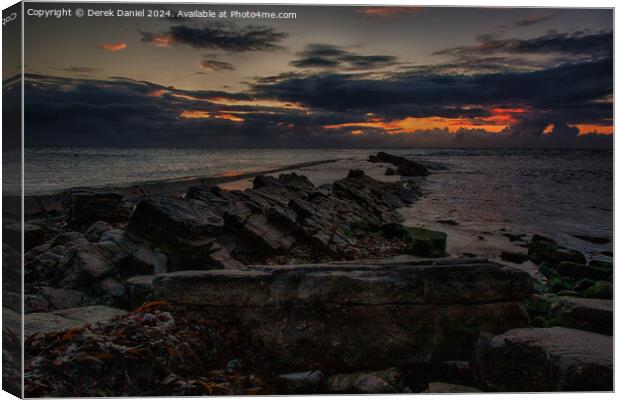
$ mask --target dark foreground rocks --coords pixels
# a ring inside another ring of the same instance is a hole
[[[499,332],[528,325],[528,318],[520,301],[531,296],[533,288],[531,278],[526,273],[487,262],[458,260],[438,262],[323,265],[304,265],[269,267],[259,266],[243,271],[187,271],[161,275],[154,280],[154,299],[197,307],[232,321],[250,333],[250,341],[270,354],[276,371],[304,370],[309,365],[319,366],[324,370],[334,371],[388,367],[468,358],[480,331]]]
[[[469,362],[474,353],[474,345],[481,332],[499,333],[529,324],[522,302],[532,294],[533,284],[527,273],[480,260],[437,260],[412,262],[338,263],[334,264],[287,266],[255,266],[242,270],[183,271],[156,276],[152,281],[154,300],[129,313],[107,309],[94,315],[89,307],[50,313],[57,321],[46,318],[46,327],[29,336],[26,347],[26,393],[30,396],[176,395],[298,393],[396,393],[425,390],[432,381],[468,384]],[[152,280],[146,276],[132,281],[135,286],[148,287]],[[39,319],[40,313],[28,316],[28,330]],[[63,326],[49,328],[52,322]]]
[[[103,189],[79,188],[67,190],[62,193],[62,201],[63,207],[67,212],[67,222],[74,228],[86,228],[98,221],[104,221],[112,223],[126,221],[130,214],[131,208],[123,202],[123,192],[111,189]]]
[[[613,334],[613,300],[594,299],[565,296],[560,296],[551,302],[546,323],[547,326],[560,326],[584,330],[609,335]]]
[[[613,391],[613,337],[567,328],[544,328],[515,329],[494,337],[485,343],[480,343],[477,354],[478,370],[479,378],[487,390],[496,391],[526,392],[567,391]]]

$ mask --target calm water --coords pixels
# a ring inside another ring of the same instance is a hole
[[[514,232],[549,234],[564,241],[584,245],[571,234],[587,234],[612,238],[613,230],[613,151],[558,150],[388,150],[437,166],[436,171],[423,183],[423,190],[429,194],[420,201],[419,209],[433,219],[450,218],[479,231],[506,228]],[[371,150],[304,149],[105,149],[45,149],[27,149],[25,168],[26,194],[43,194],[57,192],[69,187],[90,186],[125,185],[140,182],[184,177],[217,175],[232,172],[255,171],[304,162],[350,157],[366,159]],[[611,244],[598,247],[611,250]]]
[[[509,232],[531,234],[536,233],[553,237],[564,245],[582,250],[591,256],[600,256],[601,252],[613,250],[613,243],[596,245],[574,238],[574,234],[613,238],[613,151],[563,150],[437,150],[433,151],[411,151],[407,153],[413,158],[446,168],[435,171],[422,186],[427,195],[414,207],[429,220],[453,219],[459,223],[461,228],[475,235],[489,231],[505,230]]]
[[[314,149],[309,150],[293,149],[153,149],[127,148],[68,148],[62,149],[36,148],[26,150],[25,159],[25,190],[27,194],[46,194],[58,192],[66,188],[85,186],[123,186],[141,182],[172,179],[196,176],[211,176],[230,173],[257,171],[293,164],[330,159],[366,155],[368,151],[352,150]]]

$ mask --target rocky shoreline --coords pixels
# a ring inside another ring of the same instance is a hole
[[[446,233],[406,224],[401,212],[421,196],[417,181],[432,173],[424,164],[381,152],[370,157],[367,164],[401,178],[390,182],[374,179],[358,168],[330,184],[315,185],[305,176],[294,172],[253,177],[251,189],[227,191],[211,182],[197,182],[181,194],[147,193],[132,199],[117,190],[73,190],[63,193],[61,207],[52,213],[38,213],[27,225],[25,269],[26,396],[84,396],[434,392],[612,390],[613,265],[599,261],[586,262],[584,255],[541,236],[521,238],[529,253],[505,254],[506,264],[475,258],[446,258]],[[17,268],[10,244],[3,244],[3,271]],[[517,267],[524,259],[536,265],[540,273],[534,277]],[[4,290],[4,305],[17,310],[19,298]],[[101,383],[101,373],[111,378]]]

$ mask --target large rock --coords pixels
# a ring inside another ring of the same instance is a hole
[[[608,300],[583,298],[564,296],[560,296],[555,301],[551,307],[549,320],[553,325],[590,331],[609,335],[613,335],[613,300]]]
[[[56,311],[51,313],[33,313],[24,315],[24,333],[26,338],[34,334],[39,333],[46,334],[46,333],[63,331],[71,328],[78,327],[88,324],[93,324],[102,323],[123,315],[127,314],[126,311],[103,306],[89,306],[85,307],[77,308]]]
[[[119,191],[108,189],[71,189],[63,192],[62,197],[63,207],[67,213],[68,221],[74,226],[79,229],[86,229],[94,223],[98,221],[117,222],[122,222],[127,221],[130,211],[127,207],[123,205],[123,194]]]
[[[533,282],[527,273],[491,262],[452,261],[363,264],[340,264],[250,267],[246,270],[188,271],[160,275],[154,279],[154,299],[198,306],[216,315],[235,320],[250,332],[254,343],[269,353],[277,367],[286,370],[301,370],[308,365],[316,365],[327,370],[339,370],[398,366],[422,362],[468,359],[475,339],[481,330],[500,332],[516,327],[527,326],[529,320],[520,301],[532,295]]]
[[[545,263],[552,267],[556,267],[563,262],[570,262],[580,264],[586,264],[586,257],[581,253],[575,250],[567,249],[559,245],[552,239],[537,235],[534,235],[528,247],[528,255],[532,261],[538,264]]]
[[[396,173],[402,176],[412,177],[415,176],[425,176],[429,175],[428,169],[423,165],[406,158],[382,152],[378,152],[377,155],[372,155],[368,158],[370,162],[384,162],[392,164],[397,167]]]
[[[119,275],[126,276],[167,272],[167,259],[165,255],[127,237],[124,230],[117,229],[108,229],[99,234],[96,242],[90,242],[83,236],[76,232],[69,232],[58,235],[51,243],[35,248],[26,254],[25,272],[28,281],[50,286],[76,288],[81,288],[97,282],[102,279]]]
[[[564,391],[613,391],[613,337],[585,331],[559,327],[553,328],[538,328],[514,329],[480,343],[476,356],[478,378],[483,386],[492,391],[529,392]]]
[[[137,206],[130,220],[127,230],[132,237],[139,238],[158,248],[169,257],[169,269],[202,269],[209,268],[207,257],[214,251],[213,244],[222,231],[224,220],[214,212],[212,208],[203,202],[192,199],[183,199],[160,196],[152,196],[144,199]]]

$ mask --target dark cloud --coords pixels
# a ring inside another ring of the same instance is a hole
[[[359,70],[380,68],[395,65],[397,60],[397,57],[386,55],[362,55],[347,51],[339,47],[327,44],[310,44],[302,51],[296,54],[299,58],[291,62],[291,65],[300,68],[326,68],[344,70]]]
[[[213,71],[234,70],[234,66],[230,63],[213,59],[204,59],[201,63],[201,67],[204,69]]]
[[[27,146],[51,146],[306,146],[381,147],[385,146],[522,147],[533,146],[562,147],[603,147],[612,145],[612,138],[604,135],[575,135],[578,131],[572,125],[611,121],[612,109],[610,104],[598,102],[600,93],[610,93],[611,67],[605,66],[575,66],[541,73],[448,77],[396,75],[383,82],[341,74],[289,75],[264,81],[250,91],[239,93],[220,91],[190,91],[127,79],[113,78],[105,80],[76,79],[31,75],[26,78]],[[406,134],[392,135],[379,127],[363,127],[364,135],[353,136],[351,124],[366,124],[368,112],[386,121],[408,117],[466,118],[473,121],[493,116],[492,107],[517,105],[530,102],[530,108],[510,127],[498,134],[479,129],[462,129],[452,132],[445,129],[420,130]],[[589,75],[606,76],[607,88],[595,90],[598,84]],[[583,82],[571,91],[565,81]],[[554,75],[558,80],[540,84]],[[551,134],[542,134],[551,123]],[[194,114],[205,118],[190,118]],[[301,107],[288,105],[299,103]]]
[[[286,75],[268,82],[257,83],[253,88],[258,95],[302,104],[313,109],[328,110],[358,116],[372,113],[387,121],[409,117],[422,118],[426,117],[482,119],[489,116],[492,108],[505,108],[524,109],[512,116],[516,120],[508,133],[512,136],[539,136],[549,124],[612,124],[613,104],[607,100],[612,95],[613,63],[611,59],[565,65],[531,72],[512,72],[466,75],[435,75],[427,71],[396,74],[388,78],[371,78],[339,73]]]
[[[451,76],[409,72],[394,75],[389,78],[375,79],[340,73],[282,75],[281,79],[257,83],[253,88],[259,95],[289,101],[298,101],[311,107],[350,112],[380,112],[395,106],[408,106],[414,112],[421,107],[429,106],[440,111],[446,107],[475,104],[487,105],[508,104],[528,104],[538,107],[563,107],[589,104],[612,93],[612,60],[565,65],[540,71]]]
[[[563,33],[553,33],[531,39],[498,39],[494,36],[485,35],[478,37],[478,43],[470,46],[461,46],[438,51],[432,54],[438,55],[459,56],[485,55],[502,53],[515,54],[561,55],[567,57],[584,56],[593,60],[611,57],[613,49],[613,32],[607,31],[593,33],[587,32]]]
[[[281,48],[279,43],[287,37],[286,33],[279,32],[270,27],[260,26],[249,26],[241,27],[236,25],[224,23],[215,23],[210,25],[201,27],[197,26],[179,25],[171,26],[166,32],[158,33],[141,32],[142,36],[142,42],[149,43],[162,47],[168,47],[180,44],[187,45],[199,49],[216,49],[231,52],[264,51],[273,51]]]

